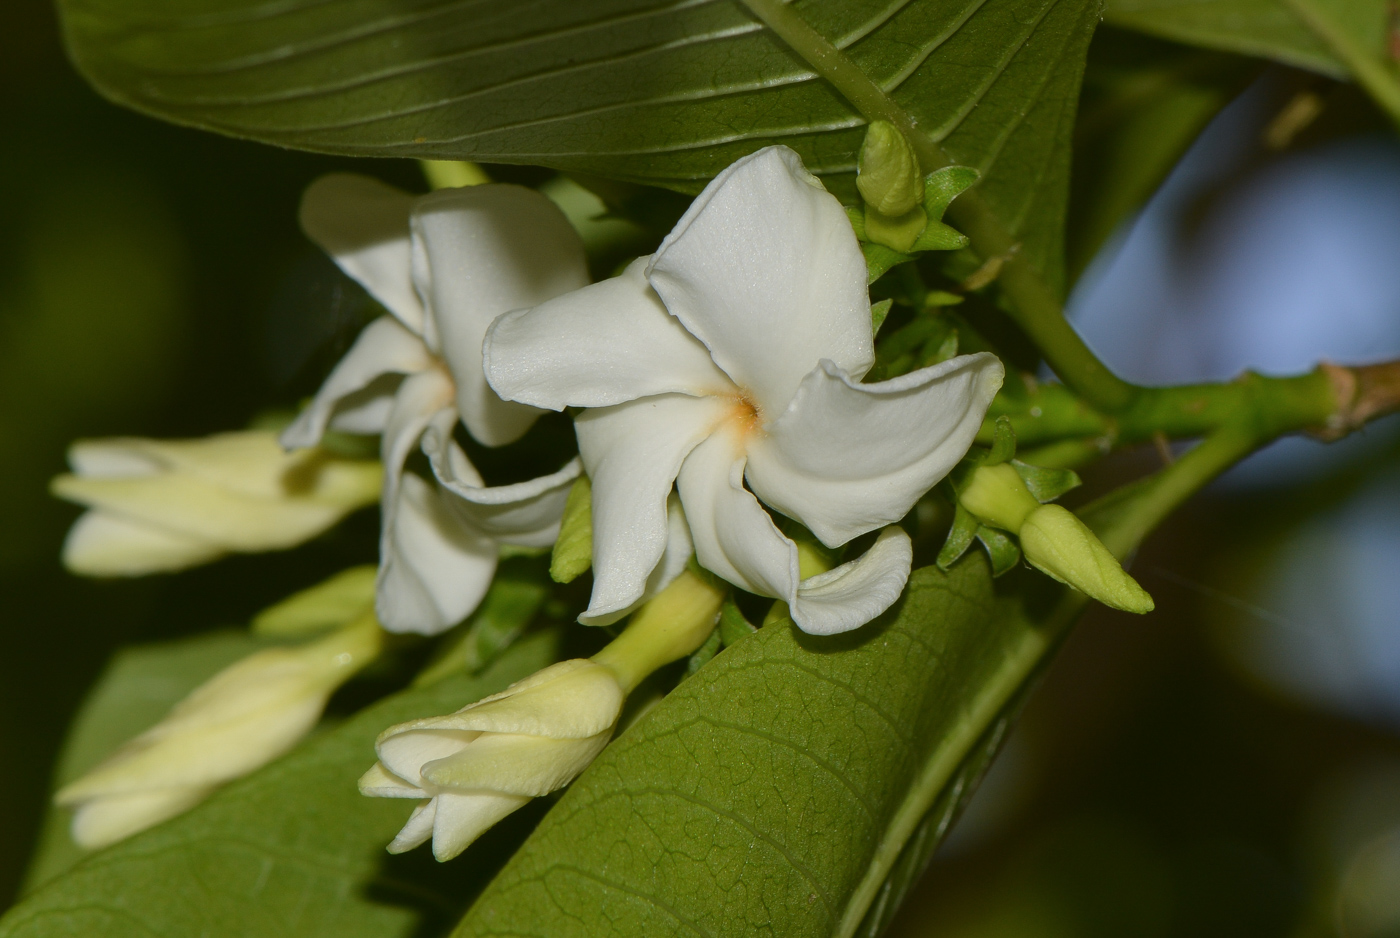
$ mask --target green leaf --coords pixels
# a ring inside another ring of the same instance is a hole
[[[78,778],[128,741],[161,720],[173,705],[223,668],[265,646],[242,630],[226,630],[170,642],[128,648],[117,652],[85,700],[70,729],[58,761],[54,790]],[[71,812],[52,807],[46,813],[38,848],[26,876],[25,891],[30,891],[72,866],[86,853],[73,843],[68,831]]]
[[[60,0],[68,48],[82,73],[107,97],[163,119],[284,146],[339,154],[528,163],[696,191],[734,159],[770,144],[790,145],[844,202],[855,203],[855,166],[868,118],[739,2],[541,0],[535,3],[399,0],[288,0],[271,5],[264,0]],[[1085,46],[1099,18],[1098,0],[992,0],[972,5],[923,0],[884,5],[862,0],[798,0],[795,11],[924,129],[953,162],[981,172],[980,193],[1029,258],[1058,284],[1069,143]]]
[[[1260,71],[1261,63],[1245,57],[1188,47],[1114,29],[1101,30],[1090,49],[1074,144],[1074,165],[1068,236],[1070,274],[1082,271],[1117,228],[1148,201],[1204,127]]]
[[[259,613],[251,623],[252,630],[259,635],[281,638],[299,637],[347,624],[374,604],[377,569],[374,565],[363,565],[347,569],[314,586],[294,594]]]
[[[550,594],[548,582],[540,565],[526,558],[516,558],[502,563],[481,603],[468,619],[450,632],[431,661],[414,679],[414,686],[425,686],[457,672],[476,674],[491,663],[521,635],[539,611]]]
[[[581,474],[573,485],[567,498],[559,535],[553,547],[549,574],[556,582],[569,583],[591,567],[591,482],[587,476]]]
[[[1112,0],[1106,13],[1109,23],[1186,43],[1266,58],[1340,78],[1354,78],[1395,121],[1400,122],[1400,71],[1391,55],[1391,8],[1387,0]]]
[[[989,737],[1055,640],[1062,624],[1032,626],[1008,600],[995,599],[987,563],[979,558],[945,574],[932,567],[917,570],[898,606],[875,622],[839,637],[808,637],[783,620],[726,649],[613,743],[574,784],[464,918],[456,936],[513,935],[581,936],[708,935],[845,936],[872,933],[900,892],[944,830],[950,802],[964,795]]]
[[[435,879],[430,855],[390,858],[383,849],[407,817],[413,802],[359,796],[355,780],[373,763],[375,736],[390,724],[451,711],[493,692],[556,660],[557,634],[537,633],[518,643],[476,679],[461,675],[386,698],[244,780],[232,783],[186,814],[96,854],[35,891],[0,920],[2,938],[197,936],[208,938],[287,935],[387,938],[412,936],[451,915],[496,866],[505,841],[490,836]]]

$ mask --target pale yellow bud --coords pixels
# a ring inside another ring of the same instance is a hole
[[[1027,517],[1019,532],[1021,548],[1026,559],[1030,564],[1055,579],[1077,589],[1104,604],[1120,610],[1142,614],[1154,609],[1153,599],[1121,566],[1118,561],[1079,518],[1059,505],[1050,504],[1038,507]]]
[[[712,579],[687,570],[635,614],[625,632],[591,659],[562,661],[455,713],[401,724],[384,731],[375,747],[380,760],[360,780],[360,791],[367,796],[423,799],[388,849],[392,853],[404,852],[432,839],[434,856],[441,862],[456,856],[485,831],[530,800],[566,786],[587,767],[610,740],[628,693],[658,668],[695,651],[714,628],[725,593]]]
[[[188,695],[159,723],[118,749],[111,757],[57,793],[55,802],[75,809],[71,832],[76,843],[88,848],[105,846],[185,811],[222,784],[252,772],[292,748],[316,724],[331,693],[379,653],[382,633],[372,614],[320,640],[301,647],[268,649],[254,654],[225,669]]]
[[[286,452],[272,431],[245,431],[192,440],[121,438],[75,442],[68,453],[73,473],[56,477],[50,486],[54,495],[91,508],[71,528],[62,552],[65,565],[73,572],[93,576],[129,576],[184,569],[235,552],[257,552],[292,547],[318,535],[353,510],[377,501],[383,474],[378,461],[341,459],[317,448]]]

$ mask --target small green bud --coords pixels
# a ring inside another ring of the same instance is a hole
[[[254,634],[278,638],[298,637],[346,624],[374,606],[377,567],[373,565],[363,565],[347,569],[314,586],[301,591],[260,612],[251,622]]]
[[[559,535],[553,547],[550,568],[550,577],[558,583],[569,583],[591,567],[591,483],[587,475],[580,475],[573,485],[567,498]]]
[[[1123,569],[1117,560],[1081,520],[1062,506],[1051,504],[1038,507],[1026,519],[1019,532],[1022,551],[1030,564],[1055,579],[1077,589],[1104,604],[1117,609],[1140,614],[1152,611],[1154,603],[1150,595]]]
[[[1027,517],[1040,507],[1015,469],[1008,462],[993,466],[981,466],[974,470],[958,492],[960,503],[970,512],[988,524],[1016,533],[1020,531]]]
[[[875,121],[869,127],[859,155],[857,186],[867,204],[881,214],[887,216],[902,216],[923,202],[924,190],[917,159],[910,145],[894,125],[886,121]]]
[[[908,253],[917,241],[927,225],[927,216],[924,210],[917,206],[898,216],[885,215],[872,206],[867,206],[865,218],[865,230],[867,238],[872,242],[885,246],[902,253]]]

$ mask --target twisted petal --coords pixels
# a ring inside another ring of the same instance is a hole
[[[381,317],[366,327],[320,388],[312,402],[280,436],[282,445],[289,448],[307,447],[318,443],[334,416],[339,427],[356,432],[383,432],[397,385],[376,380],[388,375],[406,375],[420,372],[432,367],[433,358],[420,338],[391,317]]]
[[[599,626],[609,625],[623,618],[671,584],[686,568],[695,550],[680,498],[674,492],[667,498],[667,518],[666,543],[661,557],[646,580],[642,593],[634,602],[625,607],[596,615],[582,614],[577,618],[581,624]]]
[[[160,572],[174,572],[215,560],[226,552],[222,546],[210,541],[101,511],[88,511],[79,517],[66,536],[62,550],[62,561],[66,568],[81,575],[101,577],[145,575]]]
[[[716,367],[706,347],[669,314],[645,278],[646,257],[633,262],[621,275],[557,298],[532,309],[521,309],[499,318],[488,332],[484,350],[487,379],[506,398],[558,411],[567,406],[602,407],[669,392],[697,395],[733,392],[732,382]]]
[[[755,434],[748,447],[747,478],[754,491],[771,507],[802,522],[828,546],[838,546],[857,536],[901,519],[919,498],[948,473],[972,444],[987,408],[1002,382],[1003,366],[993,355],[984,353],[964,356],[878,384],[859,384],[829,360],[806,376],[787,410],[771,423],[766,434]]]
[[[330,255],[343,270],[362,285],[400,321],[417,335],[424,335],[425,311],[411,280],[410,215],[415,197],[367,176],[339,173],[320,177],[304,192],[300,212],[300,223],[307,236]]]
[[[592,483],[593,552],[594,588],[584,621],[599,621],[628,609],[641,598],[668,545],[667,499],[682,463],[734,406],[722,398],[670,394],[652,396],[615,406],[584,411],[575,421],[581,457]]]
[[[583,739],[610,730],[619,715],[625,695],[611,670],[588,659],[570,659],[550,666],[512,685],[505,691],[480,700],[454,713],[407,722],[384,730],[377,744],[378,753],[390,770],[412,782],[417,776],[404,774],[399,768],[419,758],[417,763],[446,758],[462,748],[446,749],[438,756],[414,749],[411,759],[396,755],[394,747],[429,746],[408,741],[416,737],[446,734],[467,744],[476,738],[472,733],[526,734],[557,739]]]
[[[502,445],[520,437],[539,413],[520,404],[504,401],[485,383],[481,348],[488,327],[497,316],[515,309],[536,306],[556,296],[583,287],[589,282],[582,243],[561,211],[537,191],[514,185],[484,185],[457,189],[443,189],[419,199],[412,213],[414,280],[427,305],[438,343],[456,382],[458,411],[472,436],[488,446]]]
[[[799,586],[795,603],[790,603],[790,613],[795,623],[806,632],[823,635],[840,633],[860,627],[885,611],[898,599],[908,579],[912,561],[912,544],[907,534],[896,526],[885,529],[867,552],[857,559],[803,581]]]
[[[457,856],[478,837],[501,820],[530,801],[529,797],[492,792],[476,792],[468,794],[448,793],[444,792],[433,799],[436,809],[433,825],[433,853],[438,862],[444,862]]]
[[[606,745],[612,735],[612,725],[592,737],[559,739],[530,735],[495,733],[484,733],[453,755],[425,764],[422,771],[425,780],[438,790],[465,791],[484,790],[533,797],[542,797],[569,783],[583,771]]]
[[[492,539],[463,521],[434,486],[413,474],[404,474],[399,482],[392,507],[387,502],[381,542],[381,564],[376,591],[376,612],[388,631],[437,634],[456,624],[474,609],[486,592],[497,566],[498,547]]]
[[[467,524],[501,542],[530,547],[548,547],[556,539],[569,490],[581,471],[580,459],[575,458],[555,473],[524,482],[502,486],[486,487],[462,448],[452,439],[451,432],[455,419],[450,411],[444,411],[448,419],[436,418],[423,437],[422,448],[429,458],[436,477],[446,493],[448,504]]]
[[[858,378],[873,364],[873,340],[864,258],[842,206],[806,171],[796,153],[785,147],[768,147],[734,163],[707,186],[656,252],[648,276],[669,311],[708,347],[718,365],[739,385],[749,390],[769,420],[784,409],[806,374],[822,359],[830,359]]]
[[[800,577],[796,545],[780,532],[769,515],[742,483],[745,461],[740,433],[730,425],[720,429],[692,451],[681,466],[677,482],[694,542],[697,561],[705,568],[745,590],[767,596],[790,600],[794,595]]]
[[[81,804],[75,809],[70,830],[74,842],[85,849],[94,850],[114,843],[178,815],[204,800],[213,791],[212,787],[183,786],[159,789],[98,798]]]

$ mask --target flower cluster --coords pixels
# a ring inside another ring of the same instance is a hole
[[[533,189],[488,183],[413,196],[355,174],[324,177],[307,190],[300,213],[304,231],[388,311],[367,327],[278,443],[264,430],[185,442],[122,440],[78,444],[55,492],[90,507],[71,533],[64,558],[78,572],[107,576],[179,569],[228,553],[293,546],[377,497],[382,508],[378,571],[356,567],[260,616],[262,634],[284,639],[327,627],[336,631],[300,647],[262,651],[213,678],[156,725],[58,796],[78,809],[73,831],[84,845],[104,844],[171,815],[284,751],[311,728],[331,691],[380,650],[383,629],[432,635],[460,623],[483,601],[503,548],[546,549],[557,540],[567,503],[573,551],[581,529],[594,582],[580,622],[602,626],[632,615],[621,634],[592,658],[564,661],[455,713],[390,727],[377,742],[378,761],[359,782],[364,795],[420,799],[391,852],[432,840],[438,859],[449,859],[509,812],[570,782],[608,744],[628,696],[647,676],[705,644],[732,589],[770,598],[801,630],[823,635],[855,630],[895,604],[910,574],[913,544],[897,523],[967,455],[1005,373],[991,353],[965,354],[885,381],[864,381],[875,363],[875,318],[867,289],[867,261],[847,211],[786,147],[769,147],[740,160],[712,180],[652,255],[637,258],[612,278],[590,284],[583,243],[561,210]],[[487,448],[513,444],[547,410],[571,412],[580,453],[539,479],[488,486],[470,460],[461,433]],[[862,157],[863,193],[887,176],[918,195],[917,164],[881,167],[904,152],[888,141]],[[379,435],[379,462],[337,458],[319,446],[329,431]],[[1040,566],[1073,582],[1074,571],[1047,561]],[[862,535],[871,535],[857,557],[840,557]]]

